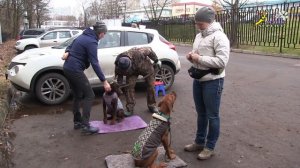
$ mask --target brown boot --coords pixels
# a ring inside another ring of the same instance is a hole
[[[195,143],[187,145],[184,147],[185,152],[186,151],[191,152],[198,151],[202,151],[204,147],[203,145],[199,145]]]

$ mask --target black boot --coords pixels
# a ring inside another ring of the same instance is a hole
[[[99,129],[95,127],[90,126],[86,126],[86,125],[82,127],[81,132],[87,134],[93,134],[98,133]]]
[[[74,129],[77,130],[84,127],[84,125],[80,122],[74,122]]]
[[[155,106],[148,106],[149,111],[152,113],[159,113],[159,111],[157,107]]]

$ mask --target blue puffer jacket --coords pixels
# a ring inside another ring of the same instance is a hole
[[[70,71],[78,72],[82,72],[86,69],[91,65],[98,77],[102,82],[105,81],[105,77],[99,65],[98,57],[97,56],[98,38],[93,29],[87,28],[83,33],[83,34],[76,38],[71,45],[67,47],[66,52],[69,52],[69,56],[65,62],[64,65],[64,69],[66,69]]]

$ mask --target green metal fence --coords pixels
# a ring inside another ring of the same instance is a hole
[[[299,2],[260,6],[260,5],[250,7],[240,8],[236,10],[230,9],[217,12],[216,21],[220,23],[232,43],[238,47],[241,45],[264,46],[269,47],[278,47],[282,53],[282,48],[289,48],[300,49],[300,0]],[[187,17],[178,17],[164,18],[159,21],[157,25],[150,22],[141,22],[141,24],[147,25],[147,27],[156,29],[166,38],[171,41],[187,43],[192,43],[196,35],[197,31],[194,25],[193,16]]]

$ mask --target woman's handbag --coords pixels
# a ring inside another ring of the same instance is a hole
[[[188,70],[189,75],[193,78],[196,79],[200,79],[204,76],[210,73],[215,74],[213,75],[218,75],[222,73],[224,69],[213,68],[206,70],[204,70],[198,69],[192,66],[192,68],[191,66]]]

